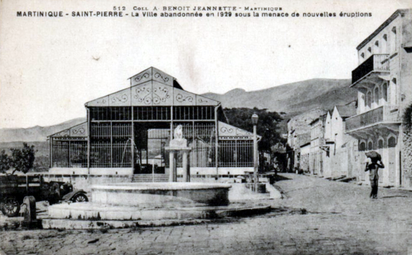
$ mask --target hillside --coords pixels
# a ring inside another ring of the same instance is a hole
[[[276,111],[283,114],[284,120],[279,125],[279,131],[284,134],[287,133],[287,120],[292,119],[291,123],[296,130],[296,134],[302,134],[308,132],[307,127],[309,123],[327,110],[332,109],[336,105],[342,105],[357,99],[357,90],[350,88],[350,80],[328,79],[312,79],[260,90],[247,92],[242,89],[234,89],[224,94],[207,93],[203,95],[221,102],[224,108],[243,107],[251,108],[255,107],[262,108],[266,108],[271,111]]]
[[[41,127],[43,126],[37,126],[29,128],[10,128],[0,129],[0,143],[11,142],[23,142],[42,141],[46,141],[47,137],[52,134],[80,123],[84,122],[86,118],[76,118],[56,125]]]
[[[207,93],[202,95],[221,102],[224,108],[243,107],[252,108],[257,107],[279,112],[285,112],[289,114],[293,112],[296,115],[305,111],[317,108],[327,109],[331,108],[336,104],[343,104],[356,99],[356,90],[350,88],[350,80],[328,79],[313,79],[282,85],[262,90],[246,92],[244,89],[235,89],[223,94]]]

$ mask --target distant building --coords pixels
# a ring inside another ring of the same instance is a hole
[[[316,108],[303,113],[293,117],[287,121],[287,126],[288,130],[287,137],[288,150],[286,151],[288,159],[288,165],[287,167],[288,171],[293,171],[297,168],[299,168],[300,153],[299,153],[301,145],[306,143],[310,143],[310,134],[311,130],[309,124],[315,119],[326,112],[322,109]],[[307,139],[302,144],[302,135]]]
[[[309,125],[311,130],[310,153],[309,166],[310,164],[310,172],[315,175],[323,176],[324,167],[323,164],[326,152],[322,148],[325,142],[324,137],[325,134],[324,129],[325,127],[326,113],[318,118],[312,121]]]
[[[412,145],[403,142],[402,116],[406,107],[412,104],[412,9],[403,9],[395,12],[369,36],[357,46],[359,65],[352,72],[352,83],[351,87],[358,90],[358,106],[356,115],[346,119],[346,133],[359,140],[359,150],[358,169],[361,180],[367,180],[367,173],[363,172],[365,156],[365,151],[376,150],[383,156],[384,169],[380,170],[380,180],[383,185],[400,186],[411,186],[411,160],[407,161],[410,156],[406,151]]]
[[[310,167],[309,163],[310,157],[310,148],[311,150],[310,141],[310,133],[305,133],[303,134],[297,135],[297,140],[296,140],[299,147],[298,147],[296,160],[295,164],[295,168],[301,170],[302,170],[307,173],[311,172],[310,171]]]
[[[354,177],[354,166],[356,158],[355,156],[357,151],[357,140],[349,135],[345,133],[346,121],[348,118],[356,114],[356,103],[354,102],[344,105],[338,105],[334,107],[333,111],[327,113],[325,120],[325,128],[324,139],[325,141],[323,149],[329,153],[326,153],[323,161],[324,165],[324,177],[338,177],[343,176],[350,177]]]

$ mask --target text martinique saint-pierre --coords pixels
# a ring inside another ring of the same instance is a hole
[[[241,7],[231,6],[193,6],[195,7],[187,6],[164,6],[160,8],[153,7],[153,11],[159,11],[159,9],[162,11],[195,11],[199,12],[206,11],[237,11]],[[89,17],[93,16],[100,17],[123,17],[123,11],[127,11],[125,6],[119,7],[114,6],[112,11],[72,11],[71,16],[74,17]],[[64,17],[64,12],[62,11],[17,11],[17,17]],[[244,11],[280,11],[283,9],[280,7],[243,7]],[[143,7],[133,6],[133,11],[149,11],[149,7]]]

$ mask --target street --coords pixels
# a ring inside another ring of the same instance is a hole
[[[275,209],[269,214],[245,218],[238,218],[223,222],[215,222],[207,224],[167,227],[78,231],[41,230],[29,231],[0,231],[0,253],[11,254],[408,254],[412,254],[412,192],[380,188],[377,201],[369,198],[370,187],[349,183],[335,182],[309,176],[290,174],[281,174],[284,180],[278,181],[275,185],[284,192],[285,198],[281,200],[267,200],[263,203],[270,203]]]

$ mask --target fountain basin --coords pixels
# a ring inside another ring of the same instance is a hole
[[[157,183],[117,183],[101,185],[96,185],[92,186],[92,199],[93,203],[116,206],[130,206],[142,208],[157,208],[192,207],[197,205],[216,206],[224,206],[229,204],[228,193],[231,186],[227,184],[201,183],[155,182]]]
[[[203,219],[210,218],[210,214],[215,215],[213,209],[217,207],[197,207],[189,208],[189,207],[177,209],[178,208],[149,208],[136,210],[136,206],[116,206],[97,204],[92,202],[90,203],[57,204],[49,207],[49,214],[50,218],[59,219],[91,220],[152,220],[185,219]]]

